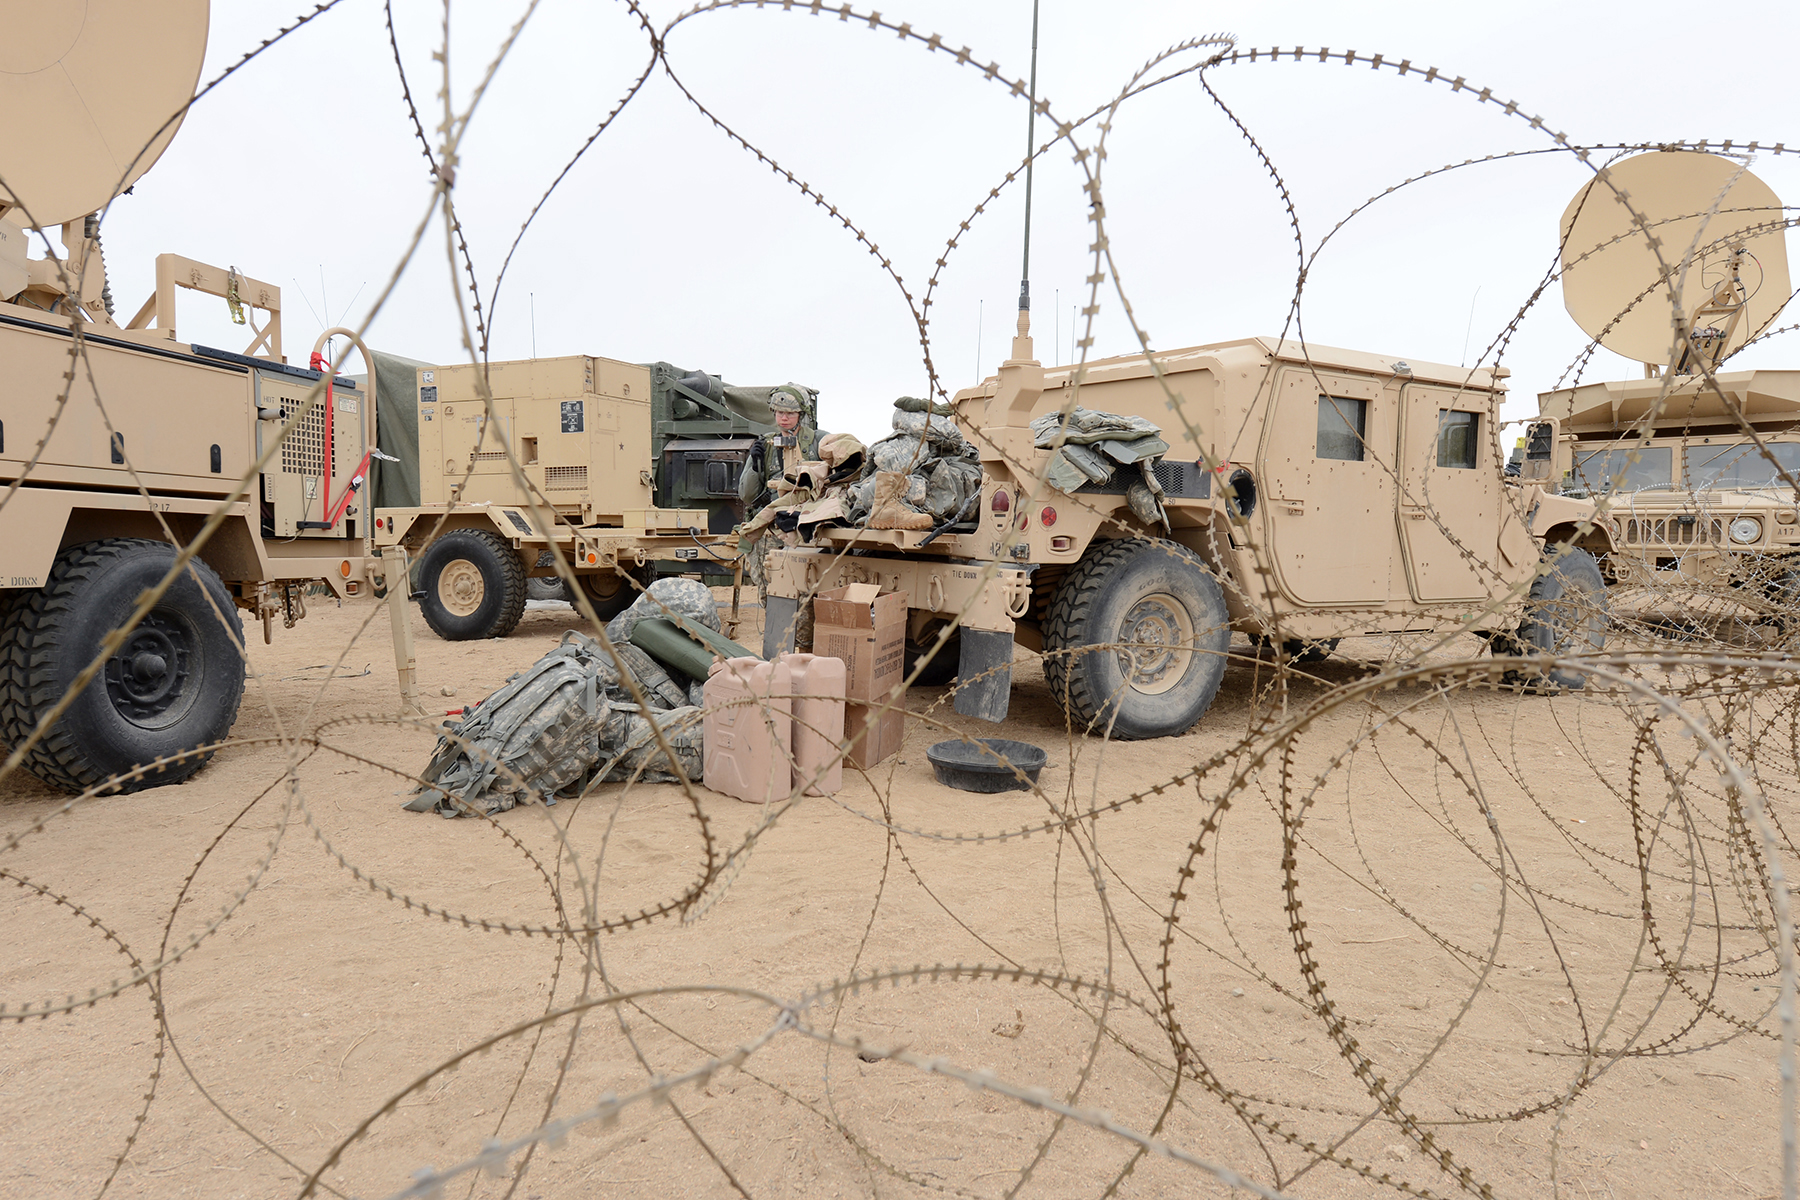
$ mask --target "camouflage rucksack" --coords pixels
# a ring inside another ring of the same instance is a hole
[[[621,683],[614,662],[596,640],[570,630],[558,647],[509,681],[446,732],[421,776],[426,783],[405,809],[454,816],[463,811],[500,812],[535,799],[552,805],[558,792],[597,774],[608,780],[630,779],[635,768],[640,781],[656,782],[676,779],[655,741],[650,722],[661,728],[691,780],[701,778],[700,729],[695,710],[685,706],[644,716]],[[633,646],[620,648],[654,663]]]

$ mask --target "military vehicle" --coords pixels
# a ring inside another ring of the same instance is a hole
[[[1617,519],[1618,543],[1601,563],[1609,582],[1627,586],[1729,588],[1753,611],[1778,617],[1800,606],[1800,370],[1724,370],[1728,357],[1772,324],[1790,294],[1783,209],[1777,195],[1738,161],[1688,151],[1655,151],[1624,159],[1578,191],[1563,215],[1561,228],[1565,307],[1596,343],[1645,364],[1645,378],[1550,390],[1539,395],[1540,412],[1557,420],[1562,435],[1556,459],[1565,494],[1600,498]],[[1630,195],[1631,211],[1613,200],[1611,187]],[[1654,252],[1636,219],[1640,217],[1657,236]]]
[[[1565,495],[1605,498],[1619,530],[1618,543],[1600,564],[1609,583],[1642,587],[1681,585],[1735,589],[1752,608],[1778,615],[1800,608],[1800,513],[1794,481],[1800,479],[1800,371],[1759,370],[1680,378],[1667,387],[1661,378],[1603,383],[1541,395],[1542,411],[1559,415],[1564,434],[1556,456]]]
[[[736,542],[725,537],[744,516],[737,480],[755,436],[776,428],[767,401],[770,387],[733,387],[704,372],[590,356],[416,368],[418,456],[415,504],[377,507],[375,537],[382,546],[402,546],[420,560],[416,576],[423,615],[434,632],[449,640],[506,636],[518,624],[533,579],[556,582],[555,556],[564,560],[601,620],[617,614],[659,573],[691,573],[718,584],[735,580]]]
[[[237,271],[170,254],[157,256],[154,293],[127,319],[115,314],[95,214],[148,169],[173,136],[202,64],[209,15],[204,0],[178,0],[162,6],[114,6],[97,22],[64,5],[14,7],[7,29],[8,71],[0,74],[0,109],[23,116],[0,125],[0,556],[0,744],[20,748],[93,659],[104,667],[21,761],[28,771],[71,791],[223,738],[235,719],[245,684],[240,609],[260,620],[267,640],[276,616],[289,626],[304,616],[309,584],[356,597],[380,579],[363,485],[374,449],[375,388],[285,362],[280,288]],[[181,289],[218,297],[249,330],[242,352],[181,342],[175,305]],[[130,622],[139,595],[167,574],[181,545],[199,540],[210,518],[217,521],[190,566],[137,623]],[[127,790],[180,780],[207,761],[200,753],[122,785]],[[28,256],[32,226],[62,243],[54,258]]]
[[[959,615],[957,712],[999,721],[1008,710],[1014,644],[1042,652],[1052,689],[1079,725],[1128,739],[1180,734],[1201,719],[1219,686],[1232,630],[1318,655],[1346,635],[1466,629],[1487,635],[1496,650],[1533,649],[1569,654],[1604,644],[1604,586],[1592,554],[1610,549],[1610,528],[1591,502],[1553,494],[1553,421],[1515,479],[1503,477],[1496,427],[1507,372],[1451,367],[1261,337],[1156,353],[1154,366],[1141,354],[1046,369],[1033,358],[1027,311],[1021,311],[1011,356],[993,377],[953,398],[955,425],[980,451],[983,481],[973,523],[930,530],[827,528],[810,546],[773,553],[765,653],[791,643],[799,603],[820,590],[860,580],[907,592],[912,647],[927,653]],[[1053,451],[1038,446],[1030,420],[1075,407],[1148,418],[1170,447],[1154,467],[1166,528],[1133,511],[1124,483],[1086,484],[1067,494],[1045,481]],[[1578,685],[1579,672],[1557,670],[1554,682]],[[1528,605],[1498,603],[1528,590]],[[1181,399],[1181,420],[1171,415],[1170,394]]]

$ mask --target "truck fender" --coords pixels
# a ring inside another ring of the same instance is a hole
[[[184,544],[198,535],[217,502],[197,498],[155,496],[158,515],[145,510],[143,499],[137,495],[22,488],[9,501],[9,536],[0,543],[0,587],[42,587],[57,554],[66,546],[111,537],[132,537],[165,542],[164,521],[178,542]],[[269,578],[269,563],[261,541],[252,528],[246,506],[239,501],[197,554],[228,584]]]

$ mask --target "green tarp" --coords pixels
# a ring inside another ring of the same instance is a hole
[[[378,351],[372,351],[377,387],[377,446],[384,453],[400,461],[394,463],[376,458],[371,467],[372,505],[376,508],[419,506],[420,500],[419,441],[417,419],[417,369],[435,365]]]

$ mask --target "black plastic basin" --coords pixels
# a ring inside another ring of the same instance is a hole
[[[927,758],[932,763],[938,782],[954,788],[975,793],[995,793],[1013,790],[1029,790],[1029,785],[1014,772],[1014,767],[1034,785],[1047,760],[1046,751],[1034,745],[1009,739],[981,739],[977,741],[952,740],[933,744],[927,751]]]

